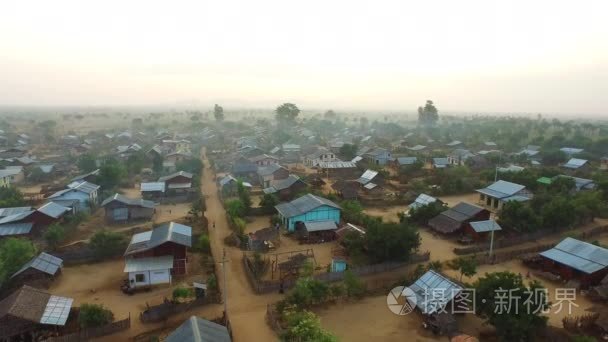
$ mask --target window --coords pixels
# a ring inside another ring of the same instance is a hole
[[[138,282],[145,282],[145,274],[136,274],[135,277],[135,281]]]

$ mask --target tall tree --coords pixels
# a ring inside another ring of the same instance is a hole
[[[214,116],[217,121],[223,121],[224,119],[224,111],[223,107],[217,104],[215,104],[214,107]]]
[[[425,106],[418,107],[418,120],[420,125],[427,126],[434,126],[437,122],[439,118],[438,111],[434,104],[432,100],[427,100]]]
[[[294,122],[300,112],[300,110],[295,104],[291,103],[284,103],[277,107],[275,111],[276,117],[277,120],[282,123]]]

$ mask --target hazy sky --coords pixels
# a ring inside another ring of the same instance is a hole
[[[303,107],[413,110],[427,98],[435,100],[440,109],[503,112],[584,113],[608,114],[608,0],[586,1],[527,0],[523,1],[463,0],[458,1],[398,0],[341,1],[337,0],[149,1],[18,0],[0,3],[0,105],[139,105],[221,101],[225,107],[240,105],[270,105],[291,101]]]

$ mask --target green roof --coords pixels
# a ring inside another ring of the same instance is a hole
[[[551,178],[547,177],[539,177],[541,178],[537,179],[537,182],[548,185],[552,184],[552,182],[553,182]]]

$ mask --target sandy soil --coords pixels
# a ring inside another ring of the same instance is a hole
[[[400,205],[398,206],[372,207],[368,207],[363,210],[364,213],[368,215],[382,217],[385,222],[399,222],[398,214],[407,211],[408,206],[404,205]]]
[[[475,192],[473,193],[463,194],[459,195],[447,196],[440,196],[436,197],[438,198],[444,202],[450,207],[454,206],[460,202],[469,202],[467,203],[478,205],[479,198],[479,194]]]

